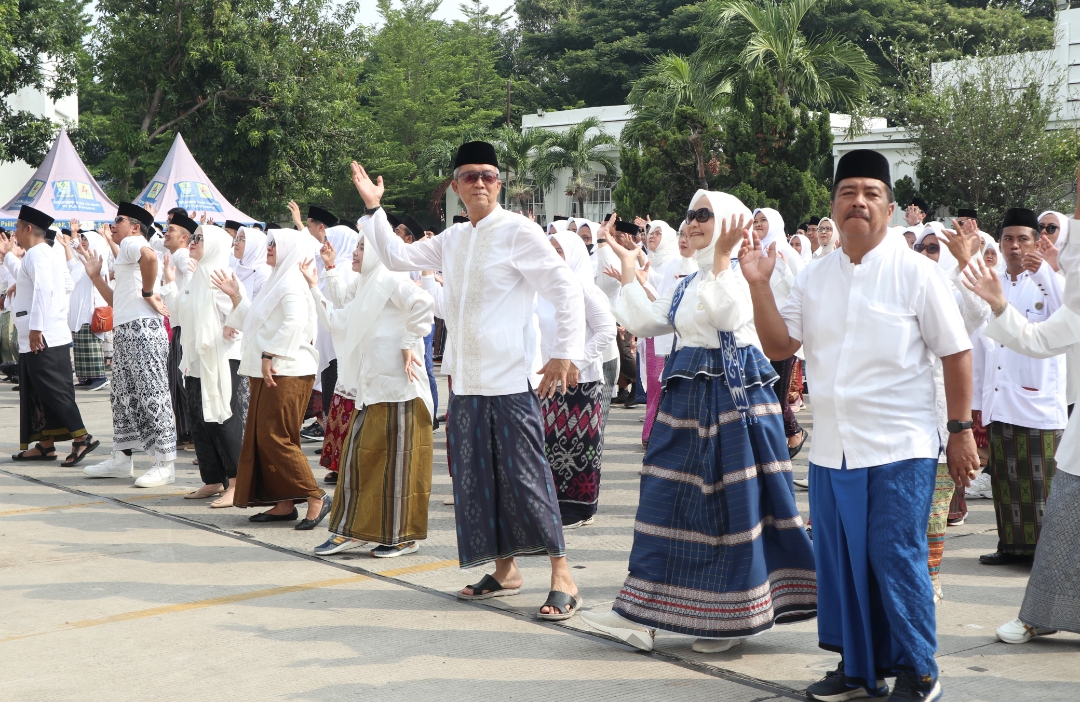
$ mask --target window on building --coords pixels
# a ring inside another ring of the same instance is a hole
[[[593,183],[594,187],[584,205],[584,212],[580,211],[579,202],[573,200],[571,208],[573,217],[581,217],[594,221],[602,221],[604,216],[613,210],[612,192],[616,182],[605,175],[596,174]]]

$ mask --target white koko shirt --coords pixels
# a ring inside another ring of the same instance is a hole
[[[537,291],[554,305],[558,326],[551,357],[562,359],[585,358],[585,318],[580,285],[568,265],[555,251],[540,227],[523,216],[498,207],[475,227],[469,222],[456,224],[434,237],[406,245],[392,230],[382,209],[358,222],[368,245],[372,245],[388,269],[398,271],[441,270],[444,279],[443,302],[448,338],[453,351],[451,365],[445,372],[452,376],[455,395],[494,396],[527,392],[535,349],[527,343]]]
[[[156,319],[160,320],[164,318],[142,296],[142,276],[139,264],[143,248],[156,255],[150,244],[141,234],[125,237],[121,242],[113,265],[114,279],[113,306],[114,328],[141,318]],[[158,281],[154,280],[154,292],[159,290]]]
[[[842,250],[836,250],[811,263],[800,275],[781,313],[791,337],[802,342],[810,393],[813,399],[814,440],[808,460],[823,467],[840,469],[845,461],[848,469],[872,467],[912,458],[938,458],[940,449],[933,372],[934,360],[972,348],[949,281],[938,264],[908,249],[903,238],[888,236],[856,265]]]
[[[69,296],[72,291],[65,261],[59,258],[49,245],[43,241],[25,252],[17,273],[15,297],[13,307],[14,321],[18,334],[20,354],[31,352],[29,339],[30,331],[41,331],[48,347],[61,347],[72,343],[71,331],[68,326]]]

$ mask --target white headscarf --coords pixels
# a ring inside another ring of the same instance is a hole
[[[342,277],[346,286],[354,280],[356,275],[352,270],[352,256],[360,237],[359,233],[344,225],[337,225],[326,229],[326,236],[335,252],[335,269],[339,271],[338,275]]]
[[[230,265],[238,278],[245,287],[249,299],[254,300],[272,271],[266,263],[266,252],[267,234],[255,227],[242,227],[237,231],[245,236],[245,247],[242,259],[230,256]]]
[[[940,251],[939,252],[938,265],[947,273],[952,273],[958,266],[958,262],[949,249],[941,233],[944,228],[940,222],[933,221],[926,224],[916,239],[915,245],[921,244],[927,236],[934,235],[937,239]]]
[[[794,250],[788,242],[786,235],[784,221],[781,214],[773,208],[760,208],[753,211],[754,218],[759,212],[765,215],[769,226],[766,236],[762,240],[762,249],[766,250],[775,243],[777,252],[783,253],[783,260],[793,276],[797,276],[804,266],[802,253]]]
[[[307,302],[309,314],[304,322],[305,326],[303,339],[313,342],[316,334],[316,321],[314,305],[307,283],[299,267],[300,262],[310,257],[309,233],[285,229],[272,229],[267,234],[267,244],[272,240],[276,245],[276,262],[269,277],[252,303],[245,320],[243,331],[245,341],[254,338],[254,331],[262,327],[270,315],[287,293],[298,293]]]
[[[702,249],[695,251],[693,258],[701,271],[711,270],[714,262],[714,250],[721,231],[721,222],[740,215],[749,220],[753,217],[749,208],[736,197],[727,193],[716,191],[698,190],[691,199],[690,204],[691,209],[701,198],[705,198],[714,214],[713,223],[713,234],[708,245]],[[737,243],[729,254],[731,258],[736,258],[741,244]]]
[[[179,300],[176,309],[179,325],[183,330],[181,343],[185,368],[196,358],[199,363],[203,418],[206,422],[223,423],[232,416],[231,406],[232,384],[222,323],[216,305],[217,289],[210,280],[210,273],[228,268],[232,239],[224,229],[215,225],[203,224],[196,231],[202,235],[203,255]]]
[[[832,226],[833,233],[831,238],[826,244],[819,246],[818,250],[814,253],[814,258],[820,258],[830,253],[840,247],[838,226],[829,216],[821,219],[818,226],[823,222],[828,221]]]
[[[801,247],[801,251],[798,251],[799,254],[804,266],[810,263],[813,257],[813,253],[811,243],[808,237],[803,234],[796,234],[791,238],[795,238],[799,239]]]
[[[659,228],[661,233],[661,238],[655,251],[646,250],[646,255],[651,264],[651,269],[659,272],[674,259],[679,257],[678,240],[678,234],[665,221],[657,220],[650,223],[650,234],[652,229]]]
[[[983,245],[980,251],[980,257],[985,257],[985,254],[988,249],[993,249],[996,255],[997,261],[993,269],[1000,275],[1005,274],[1005,263],[999,248],[993,238],[988,233],[980,231],[979,234],[983,241]],[[1060,253],[1059,255],[1059,266],[1060,264]]]
[[[96,307],[105,307],[106,303],[94,286],[93,281],[89,276],[82,275],[74,285],[69,302],[69,313],[68,318],[72,331],[78,331],[78,327],[89,322]],[[104,238],[97,231],[89,230],[80,233],[86,238],[89,251],[95,253],[101,257],[103,262],[103,269],[102,274],[107,276],[111,250]],[[63,268],[65,272],[68,271],[66,259]],[[95,335],[102,339],[105,334]],[[54,246],[54,250],[62,247]]]
[[[567,231],[568,220],[556,220],[548,223],[547,232],[549,236],[561,232]],[[552,228],[554,228],[554,232],[552,232]]]
[[[1055,211],[1043,211],[1038,217],[1038,221],[1048,214],[1053,216],[1057,221],[1059,229],[1057,239],[1055,246],[1060,250],[1064,244],[1068,240],[1069,228],[1069,219],[1063,213]]]

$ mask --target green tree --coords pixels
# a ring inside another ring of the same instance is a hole
[[[658,164],[650,158],[640,148],[623,146],[620,150],[620,179],[612,194],[615,210],[625,219],[649,215],[654,219],[674,222],[679,218],[678,204],[669,200],[665,192],[665,174]]]
[[[584,213],[585,202],[595,189],[595,166],[599,166],[611,178],[617,174],[617,166],[607,153],[609,147],[617,144],[616,139],[605,131],[597,118],[589,117],[564,132],[553,134],[543,158],[536,163],[537,179],[541,182],[552,182],[557,171],[564,169],[569,170],[570,174],[565,193],[578,203],[578,213]],[[588,134],[595,129],[595,134]]]
[[[832,140],[829,114],[823,111],[811,116],[804,106],[794,110],[779,92],[770,74],[762,72],[748,85],[747,96],[756,109],[746,112],[733,112],[726,125],[725,136],[725,157],[715,182],[719,188],[735,195],[751,208],[770,206],[778,209],[792,233],[796,224],[810,215],[827,211],[830,191],[813,174],[820,163],[831,156]]]
[[[27,88],[45,91],[51,99],[56,100],[75,92],[79,58],[82,52],[81,41],[86,29],[87,18],[85,11],[87,0],[73,0],[63,3],[46,0],[0,0],[0,162],[20,160],[36,165],[44,157],[58,129],[53,123],[28,111],[14,109],[8,101],[19,91]]]
[[[539,180],[537,164],[545,159],[553,135],[548,131],[536,128],[518,131],[515,127],[505,126],[496,133],[495,142],[500,164],[507,171],[507,182],[503,193],[507,203],[517,208],[522,208],[534,198],[538,189],[544,190],[550,187],[553,173],[545,173],[547,180]]]
[[[870,92],[878,83],[876,68],[862,49],[843,37],[828,34],[807,36],[801,28],[807,14],[828,0],[766,0],[762,3],[745,0],[714,0],[705,13],[700,58],[717,62],[715,81],[722,85],[728,82],[736,105],[742,104],[755,77],[765,70],[773,76],[780,96],[792,104],[804,104],[818,108],[837,107],[856,112],[865,102]]]

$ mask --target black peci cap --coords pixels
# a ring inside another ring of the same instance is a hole
[[[462,144],[459,148],[454,159],[452,168],[456,169],[464,165],[471,164],[476,164],[491,165],[497,168],[499,167],[496,151],[492,144],[484,141],[473,141]]]
[[[199,225],[196,221],[185,215],[179,214],[173,214],[170,224],[176,225],[183,228],[188,231],[189,234],[194,234]]]
[[[972,208],[958,208],[958,217],[974,219],[978,219],[977,209]]]
[[[225,229],[231,229],[236,230],[240,229],[243,225],[239,222],[234,220],[229,220],[227,219],[222,227]]]
[[[331,227],[337,224],[337,217],[327,210],[319,207],[311,206],[308,211],[308,218],[314,220],[323,224],[327,227]]]
[[[838,162],[834,179],[833,192],[842,181],[849,178],[870,178],[882,181],[887,187],[892,188],[891,169],[887,158],[877,151],[866,149],[857,149],[844,154]]]
[[[1039,223],[1037,215],[1033,210],[1025,208],[1011,208],[1006,211],[1001,225],[1002,229],[1007,227],[1018,226],[1026,227],[1032,229],[1036,232],[1039,232]]]
[[[144,208],[129,202],[121,202],[118,205],[117,215],[126,217],[137,220],[145,226],[148,227],[152,226],[154,219],[153,214]]]
[[[54,222],[56,220],[47,214],[35,208],[23,204],[21,208],[18,219],[29,223],[46,231],[47,232]]]

